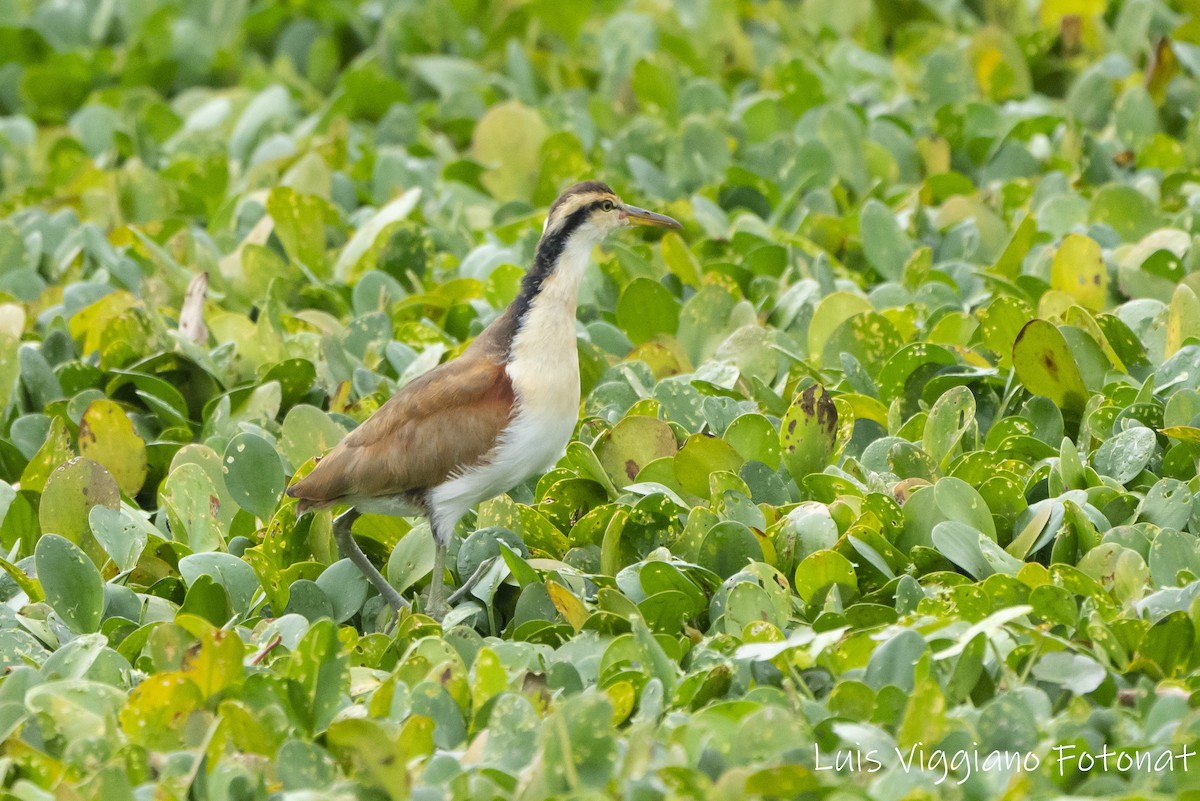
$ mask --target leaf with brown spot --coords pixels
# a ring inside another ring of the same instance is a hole
[[[1018,335],[1013,347],[1013,361],[1017,376],[1026,389],[1036,395],[1047,397],[1060,407],[1078,412],[1082,410],[1087,400],[1087,392],[1078,366],[1062,333],[1048,321],[1036,319],[1026,324]]]
[[[641,469],[656,459],[674,455],[678,449],[674,432],[667,423],[656,418],[642,415],[634,415],[625,418],[614,426],[596,447],[596,455],[605,471],[618,489],[633,483]]]
[[[820,472],[829,462],[835,450],[838,427],[838,413],[828,392],[821,385],[813,385],[798,395],[793,401],[782,421],[780,435],[781,456],[793,478],[799,483],[810,473]]]
[[[103,465],[113,476],[122,492],[130,496],[136,495],[145,482],[148,470],[146,444],[136,432],[131,421],[119,404],[107,399],[99,399],[89,404],[80,423],[79,446],[81,455]]]
[[[1078,304],[1092,311],[1101,311],[1106,304],[1108,273],[1099,244],[1087,236],[1072,233],[1064,238],[1056,253],[1051,268],[1051,287],[1069,294]]]

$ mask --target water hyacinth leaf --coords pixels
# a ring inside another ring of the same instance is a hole
[[[497,527],[512,530],[531,551],[539,551],[543,554],[557,558],[566,552],[568,544],[567,536],[557,528],[538,510],[527,505],[515,503],[509,495],[501,495],[481,504],[478,509],[477,522],[478,527]]]
[[[934,544],[940,552],[976,579],[983,579],[996,573],[1015,575],[1023,563],[1008,554],[983,533],[972,527],[956,521],[945,521],[934,526],[931,537]]]
[[[1104,310],[1107,298],[1107,272],[1100,246],[1088,236],[1072,234],[1064,238],[1055,255],[1051,268],[1051,287],[1069,294],[1080,306],[1093,311]]]
[[[61,417],[56,416],[51,418],[49,429],[42,444],[34,454],[21,474],[21,488],[37,492],[42,492],[51,473],[61,465],[75,456],[66,424]]]
[[[870,264],[887,279],[898,280],[901,276],[905,264],[913,251],[913,244],[901,229],[890,210],[880,202],[872,199],[867,201],[860,215],[861,234],[864,252]]]
[[[973,394],[966,387],[958,386],[953,388],[938,399],[930,409],[924,430],[922,441],[924,449],[939,465],[943,470],[947,467],[956,447],[963,436],[974,423],[976,404]]]
[[[1195,536],[1190,534],[1168,529],[1157,533],[1150,545],[1148,562],[1150,570],[1150,578],[1157,587],[1175,587],[1200,575],[1200,547]]]
[[[334,277],[345,282],[361,270],[360,264],[364,263],[364,256],[377,249],[381,236],[393,226],[410,215],[417,205],[421,194],[420,188],[413,187],[379,209],[367,222],[358,228],[339,254],[333,269]]]
[[[189,719],[192,714],[203,706],[205,700],[198,686],[189,678],[176,672],[166,672],[153,675],[140,683],[130,694],[128,702],[120,712],[121,728],[131,742],[147,746],[152,745],[182,747],[184,734],[177,726],[179,721]]]
[[[146,479],[148,468],[145,442],[138,435],[125,411],[117,403],[107,400],[95,400],[88,406],[79,425],[79,446],[81,456],[102,464],[114,478],[123,493],[130,496],[136,495],[141,489]]]
[[[333,618],[338,624],[343,623],[359,611],[366,600],[369,589],[369,584],[366,578],[349,559],[341,559],[324,570],[316,580],[316,586],[322,590],[331,604]]]
[[[832,550],[820,550],[809,555],[797,566],[794,579],[796,592],[807,604],[818,600],[823,592],[836,585],[851,595],[858,594],[858,580],[853,564],[839,552]]]
[[[778,433],[766,417],[756,413],[749,413],[738,416],[730,423],[722,437],[727,442],[748,462],[753,461],[761,462],[773,470],[778,469],[780,462],[780,446]]]
[[[803,391],[794,399],[782,421],[779,434],[781,458],[793,478],[798,484],[811,473],[820,472],[829,462],[835,448],[838,426],[838,414],[832,399],[823,387],[815,385]]]
[[[1023,328],[1033,316],[1031,307],[1022,299],[1005,295],[998,297],[978,312],[980,327],[985,344],[998,356],[998,362],[1001,367],[1011,367],[1015,343]]]
[[[711,528],[701,543],[697,561],[701,566],[722,578],[726,578],[743,569],[748,563],[760,561],[764,558],[762,548],[752,531],[743,524],[732,521],[725,521]]]
[[[1148,670],[1155,676],[1170,677],[1177,675],[1182,668],[1186,668],[1191,660],[1196,637],[1194,627],[1184,612],[1174,612],[1155,623],[1146,633],[1138,647],[1133,667]]]
[[[1021,330],[1013,346],[1013,365],[1020,380],[1033,393],[1047,397],[1061,407],[1078,412],[1083,408],[1088,394],[1079,369],[1063,335],[1054,325],[1044,320],[1036,319],[1027,323]]]
[[[874,311],[870,301],[863,297],[849,292],[835,292],[824,297],[816,307],[809,325],[807,341],[807,351],[810,356],[821,354],[827,342],[837,328],[847,320],[859,314]]]
[[[1110,477],[1122,484],[1128,483],[1145,469],[1157,449],[1157,439],[1154,431],[1143,426],[1135,426],[1115,435],[1103,443],[1094,455],[1093,462],[1097,472]]]
[[[72,631],[80,634],[98,630],[102,618],[104,599],[103,582],[95,565],[79,547],[65,538],[54,534],[44,534],[38,541],[34,556],[39,579],[46,598],[46,602]]]
[[[680,303],[670,291],[660,283],[644,277],[639,277],[630,282],[623,290],[617,304],[616,311],[617,323],[635,345],[643,343],[662,335],[671,335],[675,333],[679,325]]]
[[[175,539],[186,543],[193,552],[214,551],[226,541],[223,534],[224,527],[220,518],[221,503],[217,487],[207,471],[197,463],[185,462],[171,470],[164,485],[163,500],[171,531]]]
[[[218,507],[215,511],[216,516],[223,526],[228,526],[239,509],[225,485],[223,468],[221,456],[209,446],[198,444],[188,444],[176,451],[168,470],[168,477],[181,465],[189,463],[196,465],[209,477],[210,483],[215,489]]]
[[[1098,689],[1108,674],[1102,665],[1087,656],[1065,652],[1052,652],[1042,657],[1034,667],[1033,674],[1037,679],[1061,686],[1073,693],[1083,695]]]
[[[597,450],[596,455],[616,487],[623,487],[633,482],[642,468],[655,459],[673,456],[678,450],[675,434],[667,423],[652,417],[635,415],[626,417],[610,430],[607,437]]]
[[[324,618],[334,618],[335,614],[333,604],[320,586],[313,581],[306,579],[299,579],[291,583],[288,589],[288,601],[284,610],[285,615],[298,615],[312,622],[316,622]]]
[[[314,195],[302,193],[288,186],[278,186],[271,191],[266,204],[267,210],[274,222],[274,229],[290,259],[314,275],[327,276],[325,226],[327,221],[336,219],[336,211],[323,199]]]
[[[286,482],[282,463],[278,453],[272,445],[260,436],[252,433],[244,432],[232,438],[224,453],[223,460],[226,486],[234,501],[242,508],[263,520],[270,518],[282,495]]]
[[[847,355],[852,356],[871,377],[877,376],[886,362],[903,345],[903,340],[895,326],[886,316],[873,312],[866,312],[855,315],[838,326],[824,343],[820,352],[822,366],[835,367],[843,364]]]
[[[1169,304],[1168,311],[1164,356],[1169,357],[1176,353],[1188,339],[1200,338],[1200,299],[1190,287],[1181,283],[1176,288]]]
[[[526,767],[536,754],[538,732],[542,723],[529,700],[517,693],[506,692],[496,696],[488,720],[494,722],[484,749],[485,760],[500,769],[514,773]]]
[[[617,759],[618,743],[612,723],[613,708],[605,695],[598,693],[588,693],[574,698],[571,703],[563,706],[543,726],[539,744],[544,755],[544,786],[552,793],[566,793],[573,787],[600,790],[610,781]]]
[[[1184,529],[1192,513],[1194,495],[1182,481],[1170,478],[1164,478],[1156,482],[1146,494],[1138,508],[1138,517],[1162,528]]]
[[[96,541],[111,559],[120,572],[130,571],[136,564],[151,536],[160,536],[157,530],[137,513],[123,507],[116,509],[102,505],[96,505],[91,508],[88,515],[90,529]]]
[[[385,572],[387,579],[398,592],[402,592],[430,573],[433,567],[435,552],[434,540],[427,526],[423,525],[412,529],[397,543],[388,560]]]
[[[699,497],[708,497],[710,492],[710,479],[713,474],[720,471],[735,472],[742,466],[742,459],[734,449],[722,439],[701,434],[695,434],[688,438],[681,449],[673,457],[674,474],[685,491]]]
[[[120,503],[120,492],[114,479],[101,464],[81,457],[70,460],[56,469],[47,481],[39,507],[39,521],[42,531],[61,535],[82,548],[100,566],[108,559],[92,537],[88,515],[94,507],[101,506],[116,510]]]
[[[1110,226],[1126,241],[1133,242],[1141,239],[1154,230],[1159,224],[1158,217],[1153,204],[1147,196],[1133,187],[1127,185],[1112,183],[1101,188],[1092,198],[1088,211],[1088,221],[1105,223]]]
[[[188,555],[179,560],[179,572],[184,581],[190,584],[203,574],[208,576],[227,591],[235,612],[241,614],[249,611],[251,601],[260,589],[259,581],[252,568],[245,561],[227,553],[215,552]]]
[[[376,721],[360,718],[348,718],[335,721],[330,724],[326,737],[333,752],[356,766],[356,773],[363,776],[387,798],[397,801],[410,797],[408,791],[410,780],[405,764],[406,756],[396,740]]]
[[[329,415],[314,406],[299,404],[290,409],[284,419],[279,442],[280,449],[287,460],[294,467],[298,467],[312,458],[323,455],[341,440],[346,434],[346,430],[332,419]]]
[[[899,398],[910,401],[920,397],[926,379],[941,368],[956,364],[958,360],[949,349],[936,345],[922,342],[906,345],[892,355],[880,370],[877,380],[880,400],[887,404]],[[1019,329],[1022,320],[1013,331],[1013,338]],[[1011,339],[1008,346],[1011,350]]]
[[[660,246],[663,260],[669,270],[684,284],[695,287],[701,284],[701,272],[700,265],[694,254],[690,251],[682,238],[677,232],[669,231],[661,238]]]
[[[546,125],[538,111],[514,100],[493,106],[476,124],[471,147],[472,157],[487,168],[480,180],[493,196],[506,200],[529,199],[535,186],[540,148],[548,133]]]
[[[934,486],[932,494],[937,510],[948,519],[972,526],[995,540],[995,528],[990,509],[980,492],[968,483],[956,477],[950,476],[938,480]]]

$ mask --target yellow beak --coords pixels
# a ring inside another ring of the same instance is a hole
[[[632,225],[644,225],[678,229],[682,227],[680,223],[671,217],[636,207],[625,205],[620,217]]]

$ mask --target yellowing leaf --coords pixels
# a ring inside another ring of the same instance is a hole
[[[98,399],[88,406],[80,423],[79,434],[79,446],[81,455],[102,465],[111,473],[123,493],[130,496],[136,495],[145,482],[148,469],[146,445],[134,430],[132,423],[120,405],[108,399]]]
[[[21,476],[20,488],[36,492],[42,492],[50,475],[57,467],[70,459],[75,455],[72,450],[66,425],[59,416],[51,417],[51,425],[44,442],[25,468]]]
[[[207,699],[239,681],[243,673],[243,661],[244,647],[241,639],[236,633],[217,629],[212,629],[201,634],[199,648],[189,653],[184,662],[184,672],[196,685]]]
[[[577,632],[581,629],[589,616],[589,612],[582,602],[577,598],[565,587],[553,581],[546,582],[546,588],[553,604],[558,611]]]
[[[485,113],[476,126],[471,148],[472,157],[489,168],[481,177],[482,184],[498,199],[502,201],[531,198],[539,168],[540,148],[549,131],[538,112],[517,101],[510,101],[494,106]]]
[[[131,742],[149,748],[162,749],[183,747],[188,729],[187,723],[190,716],[202,708],[204,700],[199,688],[188,676],[178,672],[166,672],[150,675],[135,687],[119,716],[122,729]]]
[[[1013,362],[1018,377],[1030,392],[1047,397],[1061,407],[1081,412],[1086,402],[1087,392],[1079,368],[1063,335],[1054,325],[1045,320],[1035,319],[1026,324],[1017,337],[1013,347]]]
[[[1040,11],[1040,15],[1043,26],[1051,28],[1059,27],[1065,17],[1091,17],[1104,14],[1108,0],[1042,0]]]
[[[1200,300],[1192,289],[1184,284],[1179,284],[1176,288],[1169,306],[1164,357],[1168,358],[1180,349],[1188,338],[1200,337]]]
[[[1107,296],[1107,272],[1100,246],[1092,239],[1084,235],[1072,234],[1065,237],[1058,249],[1051,267],[1051,288],[1070,294],[1083,308],[1098,312],[1104,308]]]
[[[473,709],[480,709],[487,701],[507,688],[508,684],[508,676],[499,658],[491,648],[485,646],[480,649],[471,668],[471,705]]]

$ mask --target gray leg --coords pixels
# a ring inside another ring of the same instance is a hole
[[[444,566],[447,548],[435,535],[435,553],[429,597],[428,613],[439,622],[449,610],[445,599],[444,576]]]
[[[409,608],[409,604],[374,566],[355,542],[352,535],[352,523],[362,514],[353,508],[334,518],[333,531],[336,544],[341,555],[351,560],[371,583],[390,606],[398,612],[402,609]]]

